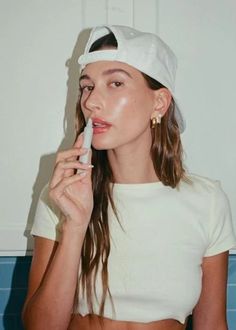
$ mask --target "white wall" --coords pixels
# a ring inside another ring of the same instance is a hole
[[[212,178],[221,180],[223,186],[230,198],[236,229],[236,150],[235,146],[236,138],[236,116],[235,93],[236,85],[235,81],[236,73],[236,0],[217,1],[211,0],[204,1],[162,0],[159,6],[159,14],[160,18],[159,32],[163,38],[169,42],[178,56],[179,62],[177,81],[177,93],[180,97],[187,124],[187,129],[183,135],[183,139],[187,156],[186,161],[189,168],[193,171]]]
[[[236,86],[235,80],[236,74],[236,0],[217,1],[211,0],[203,1],[178,1],[164,0],[159,2],[159,14],[160,18],[159,32],[162,37],[169,42],[179,58],[179,64],[177,80],[177,93],[180,97],[188,127],[183,135],[184,148],[186,153],[186,164],[191,171],[214,179],[219,179],[230,200],[235,232],[236,230],[236,132],[235,92]]]
[[[87,32],[77,37],[82,29],[107,22],[113,24],[126,24],[151,32],[158,32],[173,48],[179,59],[179,70],[177,80],[177,92],[187,123],[187,131],[182,135],[187,156],[186,163],[191,170],[200,174],[221,180],[231,202],[235,224],[236,222],[236,192],[235,181],[236,155],[234,144],[236,138],[234,101],[236,44],[236,5],[234,0],[219,2],[208,0],[201,2],[180,0],[176,1],[166,0],[159,1],[151,0],[53,0],[49,1],[29,0],[0,0],[0,37],[1,41],[0,80],[0,148],[1,152],[0,169],[0,249],[2,254],[19,255],[24,254],[27,244],[27,238],[23,234],[27,225],[32,221],[39,193],[44,184],[49,180],[57,150],[67,148],[73,141],[73,122],[77,93],[78,67],[76,62],[86,38]],[[63,124],[67,127],[64,135]]]
[[[1,3],[0,15],[1,51],[0,71],[1,75],[0,86],[1,92],[0,149],[2,153],[1,157],[0,198],[1,202],[0,217],[2,238],[0,239],[1,249],[8,250],[24,250],[27,242],[23,234],[27,222],[32,220],[39,192],[48,179],[52,168],[55,153],[59,146],[64,147],[68,138],[64,139],[63,126],[63,118],[70,107],[73,114],[75,90],[71,89],[69,96],[67,86],[68,72],[67,61],[71,57],[77,38],[78,34],[82,27],[80,18],[81,14],[81,1],[67,1],[10,0]]]

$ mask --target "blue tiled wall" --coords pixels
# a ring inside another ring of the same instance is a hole
[[[229,330],[236,330],[236,255],[231,255],[229,261],[229,267],[228,284],[228,288],[227,307],[227,316],[228,320]]]
[[[21,323],[21,316],[20,316],[22,307],[25,297],[27,288],[29,267],[30,268],[31,257],[0,257],[0,330],[23,330],[23,327]]]
[[[0,257],[0,330],[23,330],[20,314],[25,297],[28,279],[28,274],[30,266],[31,257]],[[236,330],[236,255],[230,255],[229,265],[228,292],[227,313],[229,330]],[[188,329],[192,328],[190,323]]]

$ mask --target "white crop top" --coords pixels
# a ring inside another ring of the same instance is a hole
[[[179,188],[173,189],[164,185],[160,182],[139,184],[115,184],[113,194],[115,203],[123,230],[109,206],[109,218],[111,241],[111,249],[108,266],[109,276],[109,285],[115,308],[115,315],[112,311],[112,306],[108,296],[106,301],[104,316],[111,319],[138,322],[148,322],[166,319],[175,319],[184,324],[186,319],[191,313],[200,296],[202,272],[201,265],[203,257],[211,256],[230,249],[236,246],[236,241],[233,231],[230,210],[228,201],[218,182],[194,175],[187,175],[193,183],[181,182]],[[40,197],[31,234],[55,240],[60,240],[58,210],[48,199],[47,188],[45,188]],[[89,314],[85,297],[79,297],[79,302],[76,311],[82,315]],[[97,297],[101,297],[102,287],[99,275],[96,284]],[[94,298],[94,308],[95,314],[99,314],[99,302]]]

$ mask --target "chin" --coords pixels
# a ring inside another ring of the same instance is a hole
[[[99,150],[105,150],[114,149],[117,145],[118,144],[114,142],[113,139],[106,137],[107,138],[103,137],[104,138],[93,138],[92,145],[94,149]]]
[[[99,151],[100,150],[105,150],[114,149],[114,146],[109,145],[105,144],[94,144],[92,145],[94,149]]]

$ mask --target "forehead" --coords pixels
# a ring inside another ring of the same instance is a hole
[[[116,72],[125,73],[132,78],[137,78],[142,76],[141,72],[135,68],[125,63],[124,63],[117,61],[98,61],[91,63],[87,64],[81,73],[81,76],[86,75],[90,77],[96,76],[98,75],[111,74]]]

